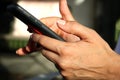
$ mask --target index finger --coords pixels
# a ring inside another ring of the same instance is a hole
[[[60,50],[59,49],[65,45],[65,42],[51,38],[47,36],[37,34],[33,34],[32,37],[33,41],[38,43],[42,46],[51,51],[58,53],[58,56],[60,54]]]

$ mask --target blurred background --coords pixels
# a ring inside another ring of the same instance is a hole
[[[29,38],[30,34],[31,33],[27,32],[27,26],[19,20],[17,19],[7,12],[5,8],[7,4],[14,2],[17,3],[23,7],[32,14],[39,19],[43,17],[57,16],[59,17],[61,16],[59,12],[59,3],[58,5],[59,0],[0,0],[0,28],[1,26],[0,33],[0,80],[59,80],[62,78],[61,77],[58,72],[53,63],[52,63],[45,58],[39,53],[41,52],[35,52],[29,55],[23,56],[17,56],[15,52],[17,48],[23,47],[26,45]],[[120,19],[119,21],[120,15],[120,9],[119,11],[120,5],[119,6],[120,0],[67,0],[68,2],[69,7],[73,15],[78,22],[89,27],[94,29],[100,34],[102,38],[108,42],[112,49],[114,49],[118,40],[120,29]]]

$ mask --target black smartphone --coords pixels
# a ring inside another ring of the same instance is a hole
[[[7,7],[7,11],[11,13],[11,14],[19,19],[27,25],[28,25],[28,29],[29,29],[33,32],[38,33],[42,33],[44,35],[48,36],[52,38],[54,38],[58,40],[65,41],[65,40],[58,35],[48,27],[35,17],[22,7],[20,5],[13,3],[15,4],[9,4]]]

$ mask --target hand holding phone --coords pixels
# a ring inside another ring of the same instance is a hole
[[[23,8],[19,5],[17,4],[10,4],[7,6],[7,10],[13,15],[19,19],[27,25],[28,25],[29,29],[33,32],[40,34],[41,33],[44,35],[48,36],[52,38],[54,38],[58,40],[65,41],[65,40],[58,35],[48,27],[36,18]]]

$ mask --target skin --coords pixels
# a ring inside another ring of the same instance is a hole
[[[120,80],[120,69],[119,71],[120,65],[120,58],[118,54],[114,52],[106,42],[93,30],[85,26],[80,24],[76,21],[75,20],[71,14],[68,8],[66,0],[60,0],[60,12],[62,16],[62,18],[54,17],[44,18],[40,20],[62,37],[67,41],[65,42],[61,41],[48,37],[44,35],[37,34],[33,34],[30,39],[27,46],[19,49],[15,52],[20,55],[24,55],[34,51],[41,51],[44,56],[55,64],[58,69],[65,80]],[[35,45],[35,43],[37,43],[41,45],[41,47],[37,48]]]

